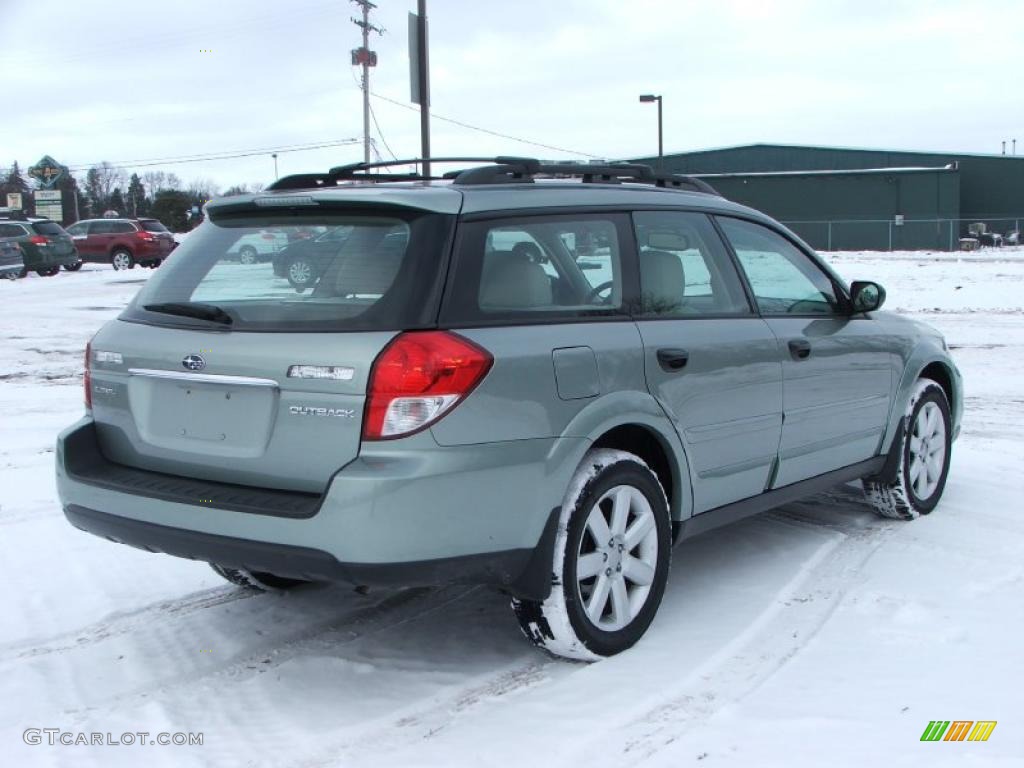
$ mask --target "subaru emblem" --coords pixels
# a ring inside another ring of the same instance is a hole
[[[199,371],[205,367],[205,360],[200,355],[194,354],[190,354],[183,358],[182,364],[185,369],[192,371]]]

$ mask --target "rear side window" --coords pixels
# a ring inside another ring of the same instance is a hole
[[[804,253],[779,234],[759,224],[721,216],[718,221],[735,251],[753,291],[761,313],[767,315],[832,314],[840,311],[840,305],[835,286],[830,278]]]
[[[619,314],[623,312],[623,285],[619,232],[623,219],[617,215],[544,216],[471,222],[461,224],[455,273],[444,312],[446,322],[538,322],[579,317]]]
[[[26,233],[24,231],[20,226],[11,224],[0,224],[0,238],[10,238],[19,237]]]
[[[65,234],[63,228],[57,223],[50,221],[43,222],[34,222],[32,225],[33,229],[39,234],[53,236]]]
[[[115,234],[125,234],[137,231],[135,226],[129,222],[112,222],[110,231]]]
[[[686,317],[716,315],[749,315],[751,311],[738,274],[710,220],[704,214],[672,211],[635,212],[634,217],[639,253],[641,293],[641,315],[648,317]]]
[[[157,233],[168,232],[165,226],[157,220],[142,220],[140,223],[145,231]]]
[[[185,305],[183,312],[220,312],[231,321],[219,323],[228,331],[263,331],[394,330],[428,327],[435,323],[444,271],[442,261],[452,222],[451,217],[403,210],[403,215],[345,214],[308,217],[235,216],[205,222],[182,243],[171,258],[140,292],[122,317],[160,325],[196,325],[196,317],[145,308],[168,304]],[[266,259],[248,264],[241,263],[237,255],[241,244],[255,242],[270,227],[287,243]]]

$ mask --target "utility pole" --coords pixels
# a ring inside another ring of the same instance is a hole
[[[370,137],[369,74],[369,68],[377,66],[377,53],[369,49],[369,37],[371,32],[383,35],[384,29],[373,25],[369,19],[370,11],[378,7],[369,0],[350,0],[361,8],[361,18],[351,18],[352,23],[360,27],[362,36],[362,47],[352,50],[352,57],[351,62],[353,66],[358,65],[362,67],[362,73],[361,86],[363,94],[363,124],[364,162],[369,162],[371,141]]]

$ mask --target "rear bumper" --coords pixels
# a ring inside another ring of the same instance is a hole
[[[312,581],[340,581],[358,585],[393,586],[430,586],[446,584],[492,584],[504,586],[518,597],[543,599],[547,596],[545,570],[531,564],[549,561],[558,517],[554,511],[540,543],[535,548],[414,562],[386,564],[343,563],[327,552],[317,549],[256,541],[181,529],[112,515],[72,504],[65,507],[65,516],[74,527],[112,541],[148,551],[219,564],[224,566]]]
[[[411,438],[370,447],[335,475],[322,496],[197,481],[116,465],[101,455],[91,419],[85,419],[62,433],[57,444],[57,486],[67,518],[77,527],[108,539],[157,552],[311,580],[338,580],[356,584],[402,586],[478,583],[501,585],[518,596],[543,599],[549,588],[558,505],[587,442],[580,440],[525,440],[492,444],[441,448],[427,431]]]

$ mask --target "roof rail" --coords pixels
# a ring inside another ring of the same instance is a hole
[[[552,178],[579,177],[585,183],[643,183],[665,188],[684,189],[719,196],[718,192],[708,183],[700,179],[686,175],[657,173],[649,165],[623,162],[600,163],[544,162],[537,159],[513,156],[492,157],[455,157],[431,158],[431,164],[469,163],[488,163],[478,167],[447,172],[440,176],[427,176],[417,173],[382,173],[374,171],[399,166],[417,165],[423,162],[420,158],[400,159],[367,163],[363,162],[333,167],[326,174],[301,174],[284,177],[268,187],[267,191],[302,189],[336,185],[346,181],[360,181],[367,182],[449,180],[461,186],[514,183],[532,183],[537,176]]]

